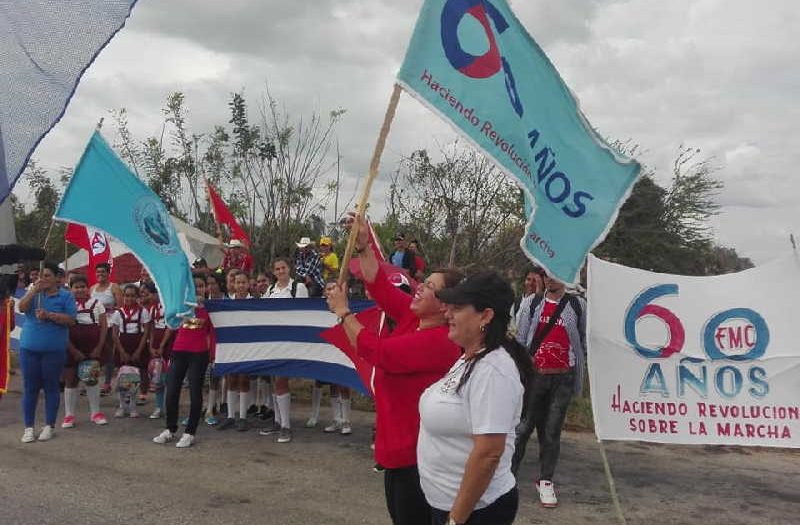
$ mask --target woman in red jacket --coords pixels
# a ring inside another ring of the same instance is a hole
[[[374,394],[376,409],[375,461],[385,467],[385,491],[388,509],[394,525],[414,525],[431,523],[430,508],[421,490],[417,468],[416,449],[420,423],[418,404],[423,391],[443,376],[461,355],[460,347],[448,339],[448,329],[444,316],[445,308],[435,295],[438,290],[455,286],[464,276],[455,270],[438,270],[433,272],[411,297],[395,287],[388,279],[369,244],[368,229],[362,217],[358,216],[355,223],[359,230],[355,251],[360,255],[361,271],[370,295],[397,325],[388,337],[382,338],[362,325],[349,310],[347,296],[339,286],[329,291],[327,298],[330,309],[339,317],[348,337],[360,356],[375,367]]]

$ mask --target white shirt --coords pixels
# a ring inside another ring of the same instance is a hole
[[[77,300],[76,299],[76,304],[78,312],[76,316],[76,324],[83,325],[88,325],[99,324],[100,320],[100,316],[106,313],[106,309],[100,300],[89,298],[84,304]],[[91,310],[91,313],[87,312],[82,310]],[[94,320],[91,318],[93,314]]]
[[[277,282],[269,288],[267,298],[292,298],[292,294],[291,294],[293,279],[290,279],[287,286],[284,288],[280,288],[280,286]],[[297,282],[295,298],[308,298],[309,294],[306,286],[302,283]]]
[[[421,486],[428,502],[433,508],[448,511],[452,508],[463,478],[467,459],[473,448],[473,435],[492,434],[506,434],[505,449],[488,487],[474,508],[481,509],[491,504],[514,487],[516,483],[511,467],[517,425],[520,421],[524,391],[516,365],[507,351],[501,347],[492,351],[476,363],[470,377],[457,394],[456,388],[467,365],[462,356],[444,377],[425,390],[419,403],[421,420],[417,454]]]
[[[133,322],[127,322],[123,327],[123,317],[122,308],[115,311],[111,317],[110,326],[117,326],[121,334],[136,334],[143,333],[145,325],[151,321],[151,317],[149,311],[144,308],[140,308],[139,314],[133,316]]]

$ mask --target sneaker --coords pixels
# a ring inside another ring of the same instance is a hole
[[[167,429],[165,429],[157,436],[153,438],[152,442],[159,444],[164,444],[173,440],[175,435]]]
[[[114,414],[114,418],[124,418],[125,416],[125,412],[124,408],[121,407],[116,409]]]
[[[324,432],[327,433],[341,432],[343,424],[339,421],[334,421],[334,422],[324,428]]]
[[[375,463],[373,467],[373,471],[377,473],[379,473],[384,472],[385,468],[379,463]]]
[[[176,444],[176,448],[187,448],[193,445],[195,438],[193,434],[183,433],[179,440]]]
[[[557,507],[558,503],[554,488],[554,484],[548,480],[539,480],[536,484],[536,486],[541,504],[544,508],[552,508]]]
[[[99,413],[94,414],[91,416],[91,420],[94,424],[102,426],[108,424],[107,420],[105,416],[102,412],[97,412]]]
[[[219,421],[217,417],[213,415],[210,415],[205,418],[205,423],[210,426],[215,426],[219,424]]]
[[[281,427],[277,423],[273,422],[273,426],[265,428],[260,430],[259,433],[260,435],[265,436],[273,435],[278,433],[281,431]]]
[[[43,428],[38,437],[38,441],[47,441],[51,439],[54,435],[53,427],[49,425],[43,426]]]
[[[259,408],[254,404],[253,404],[248,407],[247,414],[246,412],[247,417],[251,417],[256,416],[259,412]]]
[[[292,441],[292,434],[290,428],[281,428],[276,439],[276,443],[288,443]]]
[[[137,399],[135,404],[138,406],[145,405],[147,402],[147,396],[145,395],[139,395]]]
[[[68,415],[66,416],[65,416],[61,425],[61,428],[64,429],[74,428],[75,426],[75,417],[72,415]]]
[[[129,417],[132,418],[139,418],[139,415],[137,411],[135,410],[131,410],[129,414]]]
[[[309,418],[305,424],[306,429],[307,428],[314,428],[318,425],[318,420],[312,417],[313,418]]]
[[[158,419],[162,417],[162,413],[160,408],[156,408],[148,417],[150,418],[148,419]]]
[[[259,413],[259,417],[260,419],[265,421],[274,418],[274,411],[263,404],[260,408]]]
[[[352,428],[350,422],[343,422],[341,425],[341,429],[340,431],[342,435],[348,435],[352,434]]]
[[[235,426],[236,424],[236,420],[232,418],[226,418],[222,420],[222,422],[217,426],[217,430],[226,430]]]
[[[245,432],[249,430],[250,428],[249,424],[247,420],[243,418],[239,418],[236,422],[236,427],[237,431],[241,432]]]
[[[34,429],[33,427],[29,427],[24,429],[24,432],[22,437],[21,440],[22,443],[30,443],[35,441]]]

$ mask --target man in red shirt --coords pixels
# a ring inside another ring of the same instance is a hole
[[[254,267],[253,258],[245,244],[240,239],[233,239],[225,246],[227,247],[224,251],[223,268],[226,273],[231,269],[235,269],[243,271],[249,276],[252,272]]]
[[[567,294],[565,284],[552,277],[545,275],[544,280],[545,292],[544,297],[533,294],[522,302],[518,319],[517,340],[530,349],[535,370],[528,382],[526,408],[517,431],[515,451],[512,461],[512,470],[516,475],[525,453],[525,447],[535,427],[539,443],[540,476],[536,484],[541,504],[545,507],[554,507],[558,504],[552,480],[560,451],[560,436],[566,413],[574,392],[580,393],[583,380],[585,349],[585,302],[582,298]]]

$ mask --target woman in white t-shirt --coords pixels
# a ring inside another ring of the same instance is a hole
[[[514,297],[511,287],[495,272],[483,272],[471,276],[455,287],[438,291],[436,296],[447,305],[448,337],[464,349],[464,353],[445,376],[426,390],[420,400],[421,423],[417,451],[421,487],[432,510],[433,524],[505,525],[513,523],[519,505],[516,481],[511,471],[511,459],[514,451],[515,429],[520,420],[524,394],[523,383],[530,370],[531,362],[524,348],[507,334]]]

